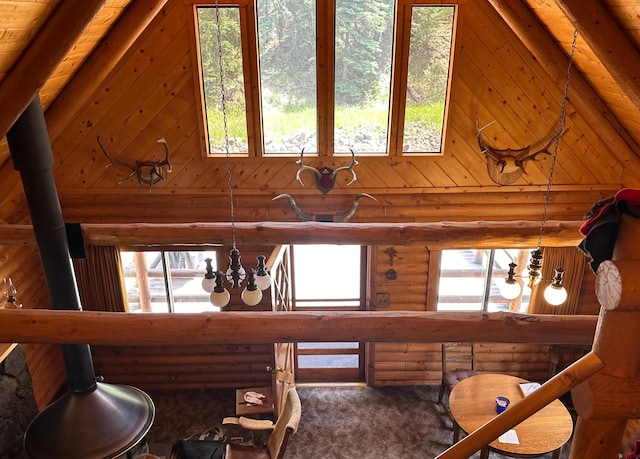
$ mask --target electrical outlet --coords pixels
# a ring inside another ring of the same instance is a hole
[[[390,294],[388,293],[377,293],[376,298],[376,308],[388,308],[390,305]]]

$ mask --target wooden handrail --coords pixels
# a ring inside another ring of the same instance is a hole
[[[499,416],[497,416],[436,457],[436,459],[456,459],[470,456],[490,443],[507,431],[520,423],[580,383],[586,380],[604,367],[602,360],[593,352],[589,353],[561,372],[546,382],[538,389],[515,404]]]
[[[281,263],[282,259],[288,248],[288,245],[284,244],[274,247],[274,248],[269,256],[266,261],[266,267],[269,272],[273,271],[275,267]]]

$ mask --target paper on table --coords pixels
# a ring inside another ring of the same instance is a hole
[[[519,444],[519,440],[517,436],[517,434],[515,430],[512,429],[499,436],[498,441],[499,443],[518,444]]]
[[[531,393],[533,392],[541,386],[539,383],[535,382],[531,382],[527,383],[519,383],[519,386],[524,396],[526,396]]]

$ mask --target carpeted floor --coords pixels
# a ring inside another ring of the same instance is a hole
[[[302,416],[299,430],[290,441],[285,457],[291,459],[432,459],[449,447],[452,440],[451,422],[436,403],[438,386],[410,386],[403,387],[365,388],[361,387],[339,388],[298,388],[302,406]],[[180,439],[219,425],[223,417],[234,414],[234,390],[193,390],[189,391],[164,391],[148,392],[155,402],[157,410],[156,419],[148,437],[153,453],[161,456],[168,453],[171,445]],[[570,444],[566,444],[562,455],[563,459],[568,457]],[[491,452],[490,459],[496,459],[504,457]],[[472,458],[480,457],[477,452]],[[542,458],[551,458],[549,454]]]

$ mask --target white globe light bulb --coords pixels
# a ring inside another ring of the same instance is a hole
[[[202,280],[202,288],[205,292],[210,293],[212,292],[215,286],[215,278],[210,278],[204,277]]]
[[[561,286],[559,287],[551,284],[545,288],[544,295],[545,300],[551,305],[556,306],[563,304],[567,299],[568,295],[566,289]]]
[[[229,303],[230,299],[230,294],[226,288],[221,292],[212,291],[210,295],[210,302],[215,306],[221,308],[225,307]]]
[[[271,283],[271,279],[268,273],[264,275],[256,275],[255,278],[255,283],[257,287],[261,290],[265,290],[270,287]]]
[[[520,296],[522,290],[520,284],[516,281],[511,282],[506,281],[498,285],[501,294],[504,298],[508,300],[512,300]]]
[[[263,297],[262,292],[258,287],[254,290],[248,290],[246,287],[241,294],[241,298],[244,303],[249,306],[254,306],[260,303]]]

